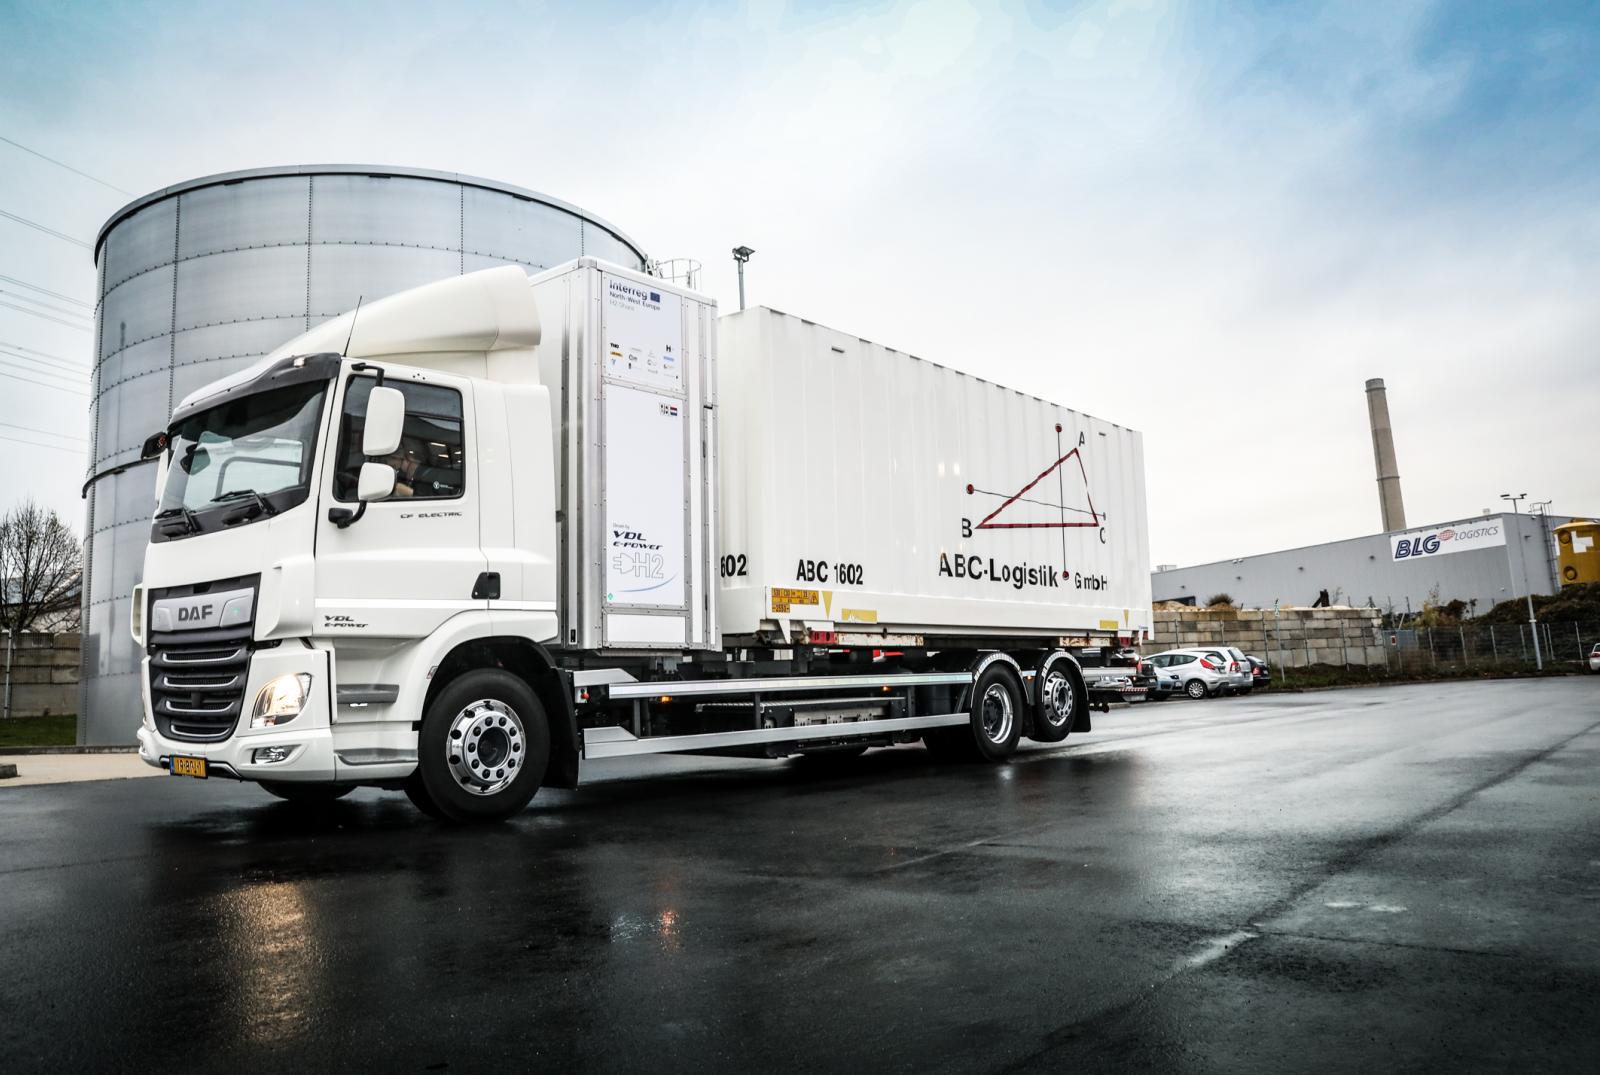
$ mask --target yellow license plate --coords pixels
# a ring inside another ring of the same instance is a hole
[[[170,773],[174,776],[183,776],[204,779],[208,778],[207,761],[204,757],[180,756],[172,756],[170,760]]]

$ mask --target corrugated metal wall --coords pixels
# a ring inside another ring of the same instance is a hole
[[[1364,605],[1369,601],[1382,610],[1418,611],[1436,590],[1439,600],[1476,601],[1479,614],[1501,601],[1531,592],[1545,594],[1555,592],[1548,528],[1565,521],[1565,517],[1550,517],[1547,524],[1535,515],[1491,515],[1506,521],[1507,545],[1399,561],[1393,560],[1389,535],[1381,534],[1152,573],[1154,600],[1190,600],[1203,605],[1215,594],[1225,593],[1245,607],[1270,608],[1273,604],[1309,606],[1325,588],[1337,603]],[[1416,533],[1427,528],[1413,528],[1406,533]]]
[[[96,249],[99,278],[85,534],[84,636],[79,725],[79,743],[131,743],[140,715],[139,655],[128,631],[130,594],[140,575],[153,501],[154,468],[138,462],[143,439],[163,426],[175,403],[198,387],[235,371],[315,324],[371,299],[449,276],[512,262],[535,272],[584,254],[642,270],[646,256],[624,234],[574,206],[517,188],[448,173],[334,166],[257,170],[203,178],[159,191],[119,211],[102,230]]]

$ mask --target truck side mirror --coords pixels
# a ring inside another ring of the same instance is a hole
[[[398,450],[403,432],[405,404],[405,398],[402,392],[391,387],[377,386],[371,390],[367,406],[362,445],[363,455],[369,458],[387,456]]]
[[[396,470],[389,464],[373,462],[365,462],[360,469],[357,486],[357,499],[363,503],[378,500],[382,500],[392,495],[396,479]]]

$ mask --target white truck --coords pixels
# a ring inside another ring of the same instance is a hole
[[[1090,668],[1101,654],[1148,636],[1151,620],[1141,438],[1137,433],[769,308],[718,317],[711,299],[648,276],[586,257],[531,278],[515,266],[486,270],[393,295],[315,328],[245,370],[189,395],[145,448],[158,462],[158,503],[131,629],[146,654],[140,756],[175,776],[246,779],[287,800],[329,800],[363,785],[404,791],[421,810],[454,822],[501,819],[523,809],[540,785],[574,787],[581,760],[669,752],[840,755],[920,739],[941,756],[1004,760],[1024,736],[1048,743],[1089,727],[1089,706],[1111,693],[1138,694],[1125,668]],[[1042,345],[1040,361],[1067,361]]]

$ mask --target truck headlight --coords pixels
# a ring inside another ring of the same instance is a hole
[[[287,723],[300,714],[306,702],[312,678],[308,673],[279,675],[265,684],[256,696],[251,720],[251,728],[273,727]]]

